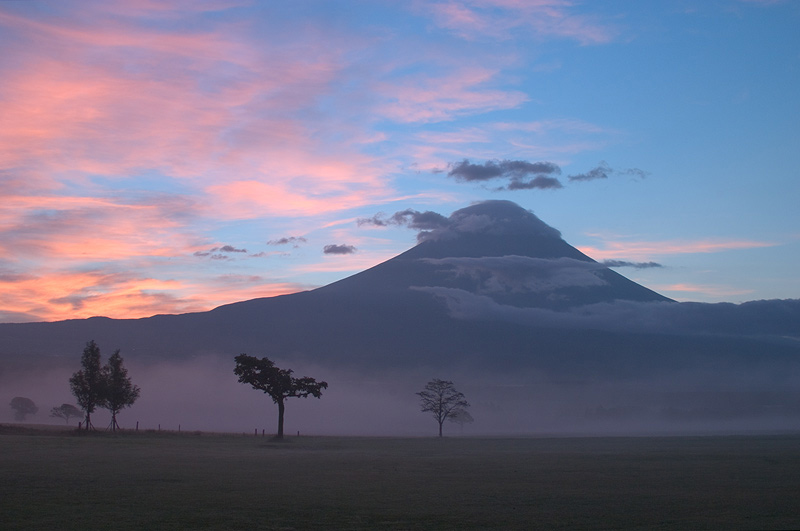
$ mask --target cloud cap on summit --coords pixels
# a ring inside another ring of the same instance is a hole
[[[561,239],[561,232],[543,222],[533,213],[508,200],[486,200],[453,212],[442,227],[420,233],[419,237],[420,241],[449,238],[459,234],[476,233],[500,235],[529,234],[547,238]]]

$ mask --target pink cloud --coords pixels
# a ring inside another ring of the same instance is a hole
[[[679,254],[713,253],[726,251],[767,247],[777,245],[773,243],[742,240],[708,240],[692,241],[668,240],[657,242],[642,242],[608,241],[603,242],[603,247],[585,246],[577,247],[580,251],[594,259],[600,260],[605,259],[621,259],[646,260],[652,257]]]
[[[278,42],[255,44],[240,27],[224,26],[202,33],[180,33],[145,29],[126,19],[110,19],[94,25],[82,25],[68,20],[50,24],[7,14],[0,16],[0,26],[12,27],[19,40],[30,44],[25,62],[5,71],[0,94],[0,113],[5,117],[0,128],[0,167],[37,168],[39,173],[88,173],[121,176],[132,175],[149,168],[175,176],[217,179],[234,170],[238,175],[282,154],[287,144],[302,152],[307,160],[329,149],[343,157],[355,154],[355,147],[334,146],[321,134],[319,124],[292,115],[317,107],[318,99],[340,75],[342,50],[322,44],[285,47]],[[275,172],[268,176],[255,174],[254,178],[271,179]],[[329,171],[315,178],[333,175]]]
[[[718,298],[723,298],[751,294],[752,290],[732,288],[727,286],[709,285],[702,285],[681,283],[675,284],[652,286],[656,291],[663,292],[693,293]],[[677,300],[684,300],[681,297]]]
[[[454,73],[436,78],[427,76],[404,80],[399,83],[381,83],[377,89],[387,103],[382,104],[376,111],[382,115],[397,122],[435,122],[451,120],[458,116],[480,113],[496,110],[515,108],[527,101],[528,97],[523,92],[491,89],[484,86],[493,80],[498,72],[482,68],[461,68]]]
[[[574,39],[583,44],[599,44],[611,41],[615,34],[611,27],[602,25],[589,17],[571,14],[571,8],[574,3],[568,0],[451,0],[440,2],[419,2],[415,4],[418,10],[429,13],[438,25],[455,33],[464,39],[473,39],[479,37],[489,37],[497,39],[510,38],[513,31],[519,29],[527,31],[533,30],[534,34],[543,37],[557,37]]]
[[[162,313],[183,313],[209,310],[220,305],[256,297],[267,297],[296,292],[308,287],[290,283],[271,283],[259,277],[222,277],[201,283],[136,277],[128,274],[115,274],[102,271],[75,272],[42,271],[25,275],[0,275],[0,306],[5,314],[14,314],[36,320],[58,320],[90,317],[100,315],[122,318],[140,318]]]
[[[8,260],[45,260],[56,260],[61,263],[100,260],[121,260],[141,256],[171,256],[182,253],[189,245],[191,237],[183,225],[185,218],[193,214],[193,204],[176,198],[166,198],[162,201],[152,200],[148,203],[136,203],[97,198],[45,196],[11,196],[0,213],[0,253]]]

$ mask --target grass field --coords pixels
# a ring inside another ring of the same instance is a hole
[[[434,439],[302,437],[279,442],[255,436],[152,432],[82,435],[60,430],[28,430],[0,426],[0,529],[160,529],[535,529],[800,529],[800,436],[683,437],[641,438],[456,438]]]

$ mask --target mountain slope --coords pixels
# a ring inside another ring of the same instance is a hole
[[[490,200],[456,211],[439,226],[421,234],[419,245],[375,267],[316,290],[225,305],[208,312],[130,320],[99,318],[51,323],[0,324],[0,369],[37,363],[42,359],[71,361],[89,338],[108,348],[121,348],[129,358],[144,360],[184,359],[206,354],[230,356],[243,352],[280,358],[292,357],[328,364],[378,368],[449,365],[455,362],[484,367],[531,367],[555,373],[583,371],[584,365],[614,373],[692,365],[710,357],[732,363],[760,361],[768,344],[769,359],[794,360],[800,342],[784,339],[800,333],[798,304],[784,304],[782,324],[775,329],[775,312],[759,310],[773,325],[768,334],[761,334],[757,314],[737,317],[752,324],[746,337],[723,324],[738,321],[732,315],[721,319],[703,318],[711,312],[674,302],[598,264],[565,242],[557,231],[514,203]]]

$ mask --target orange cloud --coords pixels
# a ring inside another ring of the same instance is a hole
[[[89,317],[101,315],[117,318],[140,318],[162,313],[183,313],[209,310],[221,305],[257,297],[267,297],[296,292],[308,287],[290,283],[271,283],[260,277],[220,277],[203,283],[147,278],[138,278],[125,274],[113,274],[101,271],[83,272],[65,272],[43,271],[35,274],[15,275],[0,275],[0,313],[15,316],[20,320],[44,320],[49,321]]]

